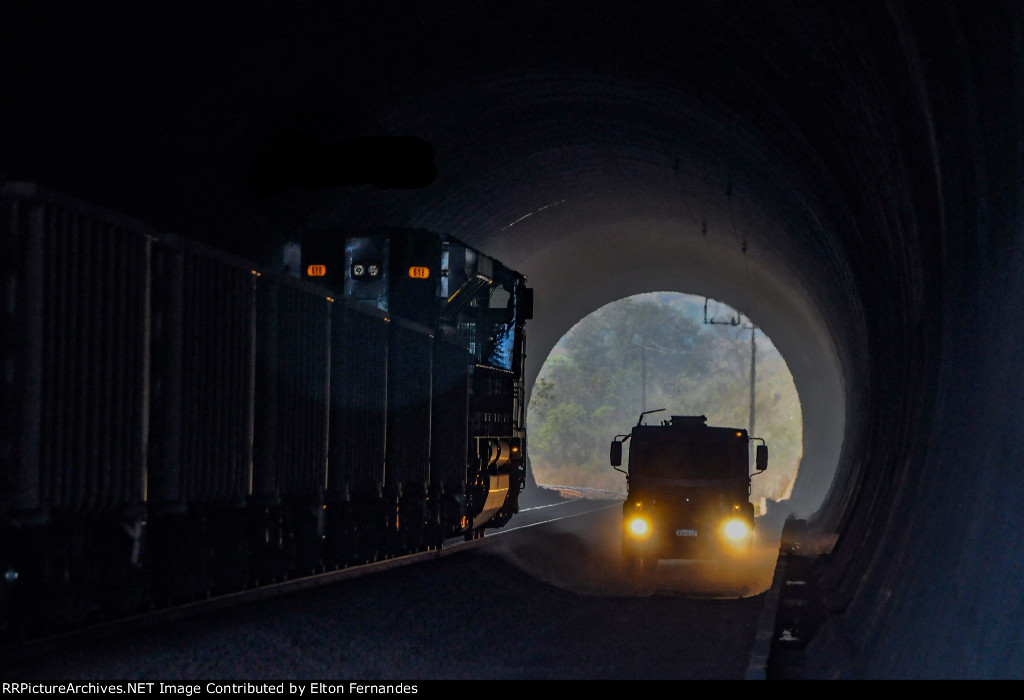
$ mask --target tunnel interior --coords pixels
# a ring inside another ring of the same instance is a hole
[[[590,2],[325,4],[232,13],[183,4],[150,12],[92,4],[55,13],[23,7],[6,27],[3,86],[9,98],[0,165],[5,179],[34,181],[253,258],[268,261],[284,242],[350,226],[412,226],[450,233],[526,274],[536,293],[535,317],[528,328],[528,381],[533,382],[547,353],[572,324],[609,301],[643,292],[668,290],[711,296],[742,310],[771,337],[793,371],[804,414],[804,456],[791,507],[825,542],[819,573],[830,620],[806,651],[811,673],[823,676],[1020,676],[1024,671],[1020,451],[1022,377],[1017,356],[1024,334],[1016,320],[1024,302],[1021,243],[1024,106],[1021,8],[1017,3],[915,2],[830,3],[693,0],[685,3]],[[423,186],[293,186],[271,197],[251,191],[245,176],[254,161],[284,139],[305,134],[321,144],[375,134],[415,135],[433,146],[437,177]]]
[[[771,338],[785,358],[796,383],[804,415],[804,453],[798,483],[787,506],[796,514],[807,516],[817,511],[833,481],[839,459],[846,406],[842,375],[834,342],[819,312],[798,285],[743,254],[731,238],[719,244],[709,243],[694,226],[676,219],[656,220],[609,218],[579,230],[576,223],[554,224],[545,239],[555,238],[560,231],[568,234],[523,265],[530,270],[537,297],[537,316],[530,330],[530,354],[527,361],[527,379],[531,386],[551,348],[577,321],[611,301],[645,292],[668,291],[705,295],[722,300],[741,310]],[[543,218],[533,224],[543,227]],[[585,257],[577,251],[589,251]]]

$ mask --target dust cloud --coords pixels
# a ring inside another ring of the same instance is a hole
[[[779,528],[759,518],[755,524],[755,542],[750,556],[744,560],[729,563],[706,560],[665,560],[639,570],[628,570],[621,555],[621,503],[612,503],[607,507],[576,517],[524,530],[513,537],[503,538],[492,551],[533,578],[578,595],[622,597],[662,595],[702,598],[743,598],[763,593],[770,587],[779,550]]]

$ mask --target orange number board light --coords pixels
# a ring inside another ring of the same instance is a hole
[[[326,275],[326,265],[309,265],[307,268],[307,275],[311,277],[320,277]]]
[[[430,272],[429,267],[418,266],[414,266],[409,268],[409,277],[416,279],[425,279],[429,278]]]

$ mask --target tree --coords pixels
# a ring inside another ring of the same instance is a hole
[[[727,326],[704,326],[693,313],[698,306],[690,296],[662,294],[628,298],[609,304],[580,321],[563,338],[545,364],[534,387],[528,412],[531,462],[540,482],[624,489],[624,480],[608,466],[608,444],[613,436],[635,425],[645,393],[648,409],[667,408],[669,415],[706,415],[710,425],[746,426],[749,409],[750,330]],[[782,498],[791,488],[801,453],[802,430],[798,398],[785,362],[770,343],[759,339],[757,389],[758,434],[769,443],[772,454],[770,470],[754,480],[754,497]]]

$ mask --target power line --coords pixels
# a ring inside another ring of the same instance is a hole
[[[737,312],[735,316],[726,321],[719,321],[713,315],[709,320],[708,313],[709,298],[705,296],[704,313],[704,325],[726,325],[751,331],[750,385],[749,392],[750,399],[748,429],[748,435],[753,437],[755,433],[756,419],[756,339],[757,326],[747,318],[748,325],[744,325],[743,315]]]

